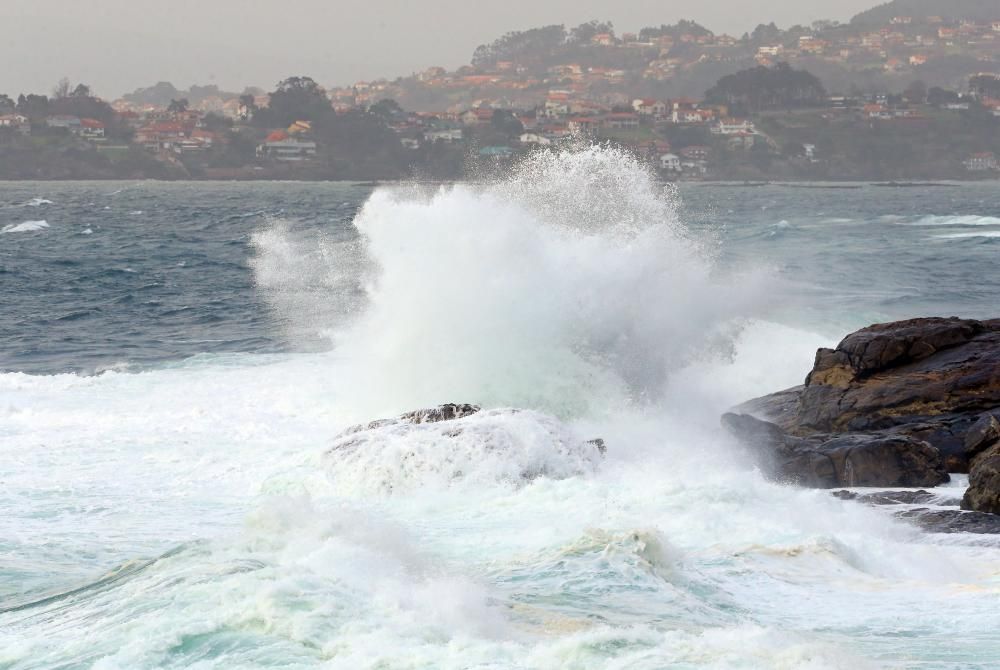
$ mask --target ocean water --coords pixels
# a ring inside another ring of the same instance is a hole
[[[1000,653],[1000,540],[987,536],[926,534],[878,509],[762,480],[718,426],[718,414],[739,401],[801,382],[817,349],[870,322],[921,315],[995,316],[1000,286],[1000,186],[994,183],[892,188],[869,185],[661,185],[624,154],[594,149],[534,158],[503,179],[483,184],[0,183],[0,668],[761,668],[996,668]],[[486,410],[451,424],[376,429],[355,450],[331,449],[339,432],[354,424],[444,402],[479,402]],[[606,440],[604,457],[585,447],[594,436]],[[957,476],[942,496],[960,496],[964,481]]]

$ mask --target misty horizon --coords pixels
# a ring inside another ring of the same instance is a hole
[[[0,35],[13,53],[28,53],[37,48],[40,40],[58,43],[63,59],[38,58],[6,72],[0,80],[0,91],[10,93],[48,93],[62,77],[88,84],[96,94],[110,100],[163,80],[181,87],[215,84],[224,90],[241,91],[249,87],[269,88],[289,75],[309,76],[325,86],[341,86],[368,79],[403,77],[436,65],[452,69],[468,63],[475,48],[511,31],[552,24],[577,25],[593,19],[611,21],[619,34],[683,19],[692,20],[717,33],[739,36],[764,22],[784,27],[826,19],[843,21],[877,3],[866,1],[793,3],[784,1],[765,8],[746,6],[734,9],[722,0],[665,6],[646,0],[623,2],[611,12],[600,1],[550,2],[541,7],[519,0],[501,8],[468,6],[449,0],[397,8],[382,0],[349,10],[349,25],[344,27],[345,11],[310,0],[293,16],[271,1],[250,7],[225,0],[207,7],[189,0],[179,0],[166,8],[147,2],[105,0],[99,9],[59,0],[42,4],[16,7],[0,30]]]

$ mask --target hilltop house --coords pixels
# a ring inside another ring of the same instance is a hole
[[[81,121],[79,117],[68,115],[56,115],[50,116],[46,119],[46,125],[51,128],[64,128],[74,133],[77,133],[81,125]]]
[[[10,114],[8,115],[0,115],[0,128],[8,128],[15,129],[23,135],[30,135],[31,129],[29,119],[23,115],[17,114]]]
[[[567,119],[566,124],[570,133],[577,134],[588,134],[593,132],[601,122],[600,118],[589,116],[580,116]]]
[[[681,156],[686,159],[698,161],[702,161],[707,160],[710,151],[710,147],[701,145],[691,145],[680,150]]]
[[[602,124],[605,128],[612,129],[634,129],[639,127],[639,115],[635,113],[625,112],[613,112],[606,115],[603,119]]]
[[[519,143],[526,146],[533,145],[544,146],[552,144],[552,140],[542,134],[531,132],[524,132],[519,137]]]
[[[170,149],[174,143],[184,138],[186,134],[184,126],[175,122],[158,121],[140,128],[135,135],[134,142],[151,151],[157,151],[163,149]]]
[[[736,135],[753,134],[755,130],[754,122],[748,119],[730,118],[721,118],[710,130],[711,133],[719,135]]]
[[[278,130],[269,134],[265,141],[257,147],[257,155],[261,158],[268,158],[284,162],[299,162],[309,160],[315,157],[317,153],[317,144],[313,141],[291,136],[285,131]]]
[[[90,141],[103,141],[105,138],[105,124],[99,120],[88,118],[84,118],[80,120],[78,131],[79,136]]]
[[[448,128],[446,129],[441,129],[429,130],[424,132],[424,141],[434,143],[432,142],[441,141],[447,143],[460,142],[463,138],[463,130],[460,128]]]
[[[680,172],[682,168],[681,165],[680,157],[672,153],[664,153],[659,158],[659,166],[661,170],[672,172]]]
[[[655,118],[661,118],[665,116],[667,112],[667,106],[665,102],[659,100],[649,99],[634,99],[632,105],[633,109],[639,114],[643,116],[651,116]]]
[[[469,126],[485,125],[491,123],[494,113],[493,109],[479,107],[468,110],[460,115],[460,119],[463,125]]]

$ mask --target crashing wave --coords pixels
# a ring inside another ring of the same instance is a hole
[[[347,429],[336,438],[326,454],[328,468],[338,488],[357,492],[386,494],[429,486],[449,486],[460,481],[507,483],[517,486],[541,477],[562,479],[594,471],[606,450],[603,440],[581,438],[554,417],[530,410],[510,409],[481,410],[476,405],[444,405],[434,409],[409,412],[394,419],[384,419]]]

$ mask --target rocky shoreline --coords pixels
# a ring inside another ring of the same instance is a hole
[[[940,532],[1000,532],[1000,319],[982,320],[930,317],[873,325],[848,335],[833,349],[820,349],[804,384],[745,402],[722,416],[722,424],[744,447],[763,473],[775,480],[815,488],[868,487],[934,487],[950,480],[950,473],[969,473],[969,485],[957,510],[909,509],[899,515],[916,518],[921,525]],[[862,495],[842,491],[838,496],[873,504],[914,504],[914,495],[922,493],[925,500],[935,497],[927,492],[909,492],[910,498],[889,492]]]

